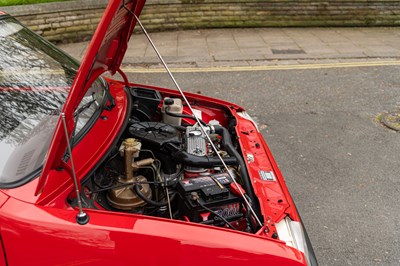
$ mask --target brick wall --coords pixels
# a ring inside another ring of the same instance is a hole
[[[55,2],[41,4],[5,7],[0,7],[0,9],[14,16],[24,24],[37,33],[43,36],[47,39],[54,42],[71,42],[89,39],[93,34],[108,2],[107,0],[79,0],[77,1]]]
[[[361,0],[312,1],[306,0],[148,0],[141,16],[142,21],[149,30],[187,29],[217,27],[253,27],[288,26],[395,26],[400,25],[400,1],[389,0],[385,1]],[[107,0],[79,0],[13,7],[6,7],[1,9],[15,16],[22,22],[51,41],[57,42],[62,41],[69,42],[90,38],[94,31],[108,2]]]

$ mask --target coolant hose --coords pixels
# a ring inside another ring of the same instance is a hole
[[[218,166],[223,166],[223,165],[219,159],[220,158],[211,158],[207,156],[200,156],[194,155],[182,150],[178,147],[171,143],[167,143],[165,147],[166,150],[171,154],[175,161],[189,166],[200,167],[208,168]],[[236,165],[238,160],[234,157],[228,157],[223,159],[226,165]]]
[[[192,116],[193,115],[179,114],[173,113],[169,111],[169,107],[168,106],[165,110],[165,113],[170,116],[180,118],[184,118],[193,120],[197,122],[197,121],[196,117]],[[207,125],[204,121],[199,118],[198,119],[201,123],[201,124],[205,126]]]
[[[244,189],[249,197],[250,197],[252,204],[252,208],[257,207],[257,211],[259,214],[259,207],[254,205],[258,203],[258,201],[253,191],[249,176],[246,169],[247,169],[244,161],[242,157],[239,153],[234,147],[232,143],[231,138],[229,131],[225,128],[221,126],[214,126],[214,132],[222,136],[222,145],[231,157],[232,156],[237,159],[237,161],[240,167],[239,167],[241,179],[242,180]]]
[[[168,201],[161,202],[157,202],[150,199],[145,196],[140,190],[141,186],[138,184],[137,183],[134,187],[136,193],[142,200],[151,205],[157,207],[162,207],[168,205]],[[170,202],[172,202],[176,195],[176,193],[174,193],[170,198]]]

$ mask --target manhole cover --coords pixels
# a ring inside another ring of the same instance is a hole
[[[306,54],[304,53],[306,52],[301,49],[271,49],[272,53],[275,54]]]
[[[381,119],[381,123],[382,123],[389,128],[394,129],[392,130],[400,131],[400,111],[396,111],[398,112],[394,112],[386,113],[382,114]]]

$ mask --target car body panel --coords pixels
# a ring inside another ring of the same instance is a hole
[[[136,215],[87,210],[90,217],[90,223],[82,227],[75,222],[76,211],[67,210],[51,207],[43,207],[11,199],[2,207],[2,222],[1,233],[5,245],[9,265],[69,265],[73,264],[86,265],[130,265],[134,264],[147,265],[214,265],[219,264],[228,265],[285,265],[289,266],[304,265],[304,259],[303,254],[279,241],[269,240],[254,235],[250,236],[244,233],[185,222]],[[17,249],[6,249],[11,245],[20,247]],[[23,215],[17,210],[23,210]]]
[[[272,162],[273,158],[267,152],[267,147],[263,141],[263,138],[261,134],[256,128],[252,121],[236,116],[238,122],[237,133],[241,140],[240,142],[245,161],[254,190],[256,196],[259,198],[261,211],[264,217],[265,226],[268,226],[268,235],[271,237],[276,230],[274,221],[279,221],[289,214],[292,218],[295,217],[298,221],[298,217],[291,212],[289,208],[292,204],[291,198],[283,191],[281,183],[283,180],[280,173],[273,166]],[[264,175],[271,176],[271,179],[263,179]]]

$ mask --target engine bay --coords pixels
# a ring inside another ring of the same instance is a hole
[[[128,124],[121,137],[104,162],[86,179],[82,185],[84,195],[83,200],[85,207],[109,211],[131,213],[185,221],[255,233],[259,229],[247,205],[254,204],[255,200],[245,165],[239,149],[235,132],[236,121],[228,111],[218,106],[210,106],[194,101],[191,105],[195,107],[201,126],[188,111],[182,98],[167,97],[156,90],[134,87],[129,90],[132,100],[132,109]],[[205,115],[202,120],[201,110],[211,109],[210,115]],[[217,148],[218,156],[209,141]]]

